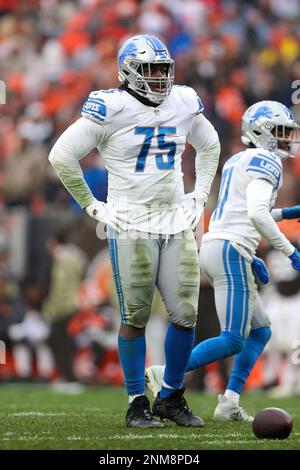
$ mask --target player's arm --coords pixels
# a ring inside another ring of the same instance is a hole
[[[212,124],[210,122],[203,114],[197,114],[193,119],[193,123],[192,128],[187,140],[193,147],[196,152],[195,167],[196,173],[195,194],[205,202],[207,201],[211,186],[216,173],[219,161],[220,149],[220,144],[218,135]]]
[[[110,226],[115,230],[119,231],[120,222],[118,222],[116,214],[113,213],[111,207],[109,211],[106,204],[97,200],[93,195],[84,179],[82,171],[79,162],[105,138],[106,133],[104,124],[98,124],[90,119],[82,117],[69,127],[65,131],[57,141],[50,152],[49,159],[58,176],[66,188],[82,208],[85,208],[89,215],[99,221]]]
[[[300,254],[280,230],[272,216],[269,209],[272,197],[274,187],[271,181],[261,178],[255,178],[250,181],[246,191],[248,216],[259,233],[276,249],[282,252],[291,259],[293,267],[298,270],[300,270]]]
[[[105,134],[105,130],[101,126],[90,120],[82,117],[66,129],[53,146],[49,156],[49,160],[63,184],[69,192],[82,208],[85,208],[92,203],[94,198],[87,184],[84,179],[82,171],[79,162],[83,158],[100,143]]]
[[[296,205],[294,206],[283,208],[275,208],[271,210],[271,214],[273,218],[276,222],[286,219],[290,220],[295,219],[300,219],[300,205]]]
[[[191,130],[188,136],[187,141],[192,145],[196,152],[195,164],[196,176],[195,187],[192,195],[196,200],[196,204],[199,208],[196,218],[193,225],[196,226],[201,216],[204,206],[207,201],[210,191],[212,183],[216,173],[219,161],[220,149],[220,144],[218,135],[210,121],[206,119],[204,115],[200,113],[193,117],[193,122]]]

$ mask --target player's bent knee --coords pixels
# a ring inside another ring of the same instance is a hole
[[[193,304],[188,302],[183,302],[178,305],[178,311],[176,312],[171,312],[170,314],[170,318],[172,322],[176,325],[181,326],[185,328],[192,328],[195,326],[197,317],[197,310]]]
[[[237,334],[235,334],[231,332],[225,331],[227,332],[222,332],[221,335],[225,340],[227,344],[227,348],[228,356],[238,354],[242,351],[244,347],[245,341],[243,337]]]
[[[257,341],[263,344],[267,344],[270,339],[272,334],[271,332],[271,328],[269,327],[262,327],[254,330],[250,331],[249,337],[253,338],[252,339]]]

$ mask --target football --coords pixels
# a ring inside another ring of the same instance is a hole
[[[253,432],[257,438],[262,439],[286,439],[290,434],[292,430],[293,425],[293,421],[291,416],[284,410],[279,408],[273,407],[265,408],[256,415],[252,424]]]

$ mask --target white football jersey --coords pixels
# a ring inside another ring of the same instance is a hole
[[[282,163],[279,157],[267,150],[255,148],[243,151],[231,157],[225,164],[223,168],[218,201],[217,205],[212,215],[209,226],[209,232],[204,235],[203,241],[207,241],[213,239],[226,239],[239,244],[246,248],[250,256],[253,256],[261,239],[261,236],[249,218],[247,208],[246,189],[251,180],[255,178],[262,178],[270,182],[273,186],[273,192],[270,207],[270,211],[275,203],[278,191],[282,184]]]
[[[168,234],[180,232],[188,228],[185,215],[183,176],[181,165],[181,155],[190,136],[195,139],[194,118],[203,112],[202,102],[193,89],[185,86],[173,86],[170,94],[159,107],[146,106],[126,91],[121,89],[103,90],[91,92],[83,107],[82,116],[92,120],[104,128],[103,137],[97,148],[103,157],[108,173],[108,203],[112,205],[120,212],[124,211],[125,218],[133,229],[147,232]],[[213,145],[218,138],[213,126],[201,115],[202,131],[197,128],[199,145],[203,142],[207,146],[210,140]]]

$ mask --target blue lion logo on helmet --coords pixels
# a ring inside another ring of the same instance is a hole
[[[256,120],[260,118],[261,117],[272,118],[273,115],[271,109],[266,106],[260,106],[249,119],[249,122],[250,126],[253,126]]]
[[[120,64],[124,62],[124,61],[127,56],[136,57],[137,53],[137,48],[135,44],[135,43],[132,42],[128,44],[120,51],[119,58],[119,62]]]

